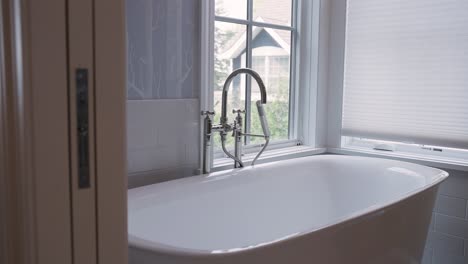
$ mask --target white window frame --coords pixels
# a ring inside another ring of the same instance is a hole
[[[380,140],[363,138],[342,136],[342,149],[358,150],[381,152],[387,152],[388,154],[395,153],[417,156],[424,157],[430,157],[435,159],[444,160],[457,161],[459,162],[468,161],[468,149],[458,149],[438,146],[417,144],[406,142],[400,142]]]
[[[318,86],[319,32],[319,27],[321,11],[321,0],[294,0],[292,8],[293,15],[291,26],[272,25],[267,23],[231,18],[217,17],[217,21],[226,22],[232,22],[249,26],[251,30],[255,26],[287,30],[294,30],[291,45],[291,66],[290,84],[289,139],[272,141],[266,152],[270,154],[288,148],[299,146],[310,149],[315,153],[318,145],[316,141],[317,109]],[[200,110],[213,110],[214,38],[215,7],[214,0],[201,1],[201,81]],[[243,147],[245,155],[261,150],[262,144],[250,144]],[[225,155],[215,154],[214,159],[223,159]],[[252,0],[248,0],[250,11],[252,13]],[[201,127],[200,139],[203,140],[203,128]],[[203,156],[200,151],[200,165]],[[244,162],[248,164],[248,156]],[[214,124],[219,120],[213,120]],[[200,123],[203,121],[201,116]]]
[[[247,4],[247,18],[243,19],[214,15],[214,22],[222,22],[245,26],[246,28],[246,54],[245,67],[252,68],[253,51],[252,42],[253,28],[257,27],[274,29],[288,31],[291,33],[290,60],[290,80],[289,85],[290,97],[289,101],[288,136],[288,140],[273,140],[269,142],[272,146],[278,143],[283,144],[288,141],[293,145],[298,144],[296,129],[295,124],[297,123],[295,119],[295,114],[293,110],[297,102],[294,98],[295,90],[295,84],[294,80],[296,75],[295,63],[296,59],[297,41],[296,34],[297,36],[297,0],[288,0],[292,2],[291,15],[291,25],[289,26],[254,21],[253,14],[253,0],[244,0]],[[245,83],[245,108],[246,112],[245,117],[245,124],[244,128],[248,133],[250,132],[252,109],[250,102],[251,102],[252,86],[250,80]],[[250,138],[246,136],[246,145],[243,146],[247,154],[250,149],[256,149],[261,147],[261,144],[249,144]],[[221,151],[217,151],[215,157],[223,157],[225,154]]]

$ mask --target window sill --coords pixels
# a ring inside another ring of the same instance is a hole
[[[463,171],[468,171],[468,161],[459,159],[437,158],[432,156],[393,152],[385,152],[377,150],[354,148],[316,148],[305,146],[295,146],[285,148],[270,150],[264,152],[257,162],[259,164],[277,161],[322,154],[333,154],[350,155],[374,157],[393,159],[444,169]],[[213,172],[225,170],[233,168],[233,160],[229,158],[219,158],[214,160],[212,171]],[[247,167],[251,162],[257,153],[246,154],[242,159]]]
[[[406,153],[390,152],[386,152],[377,150],[357,148],[329,148],[326,152],[332,154],[353,155],[386,158],[393,159],[415,163],[432,167],[436,167],[442,169],[447,169],[463,171],[468,171],[468,161],[457,159],[442,158],[425,155],[412,154]]]
[[[263,153],[258,160],[256,164],[259,164],[277,161],[290,159],[308,156],[322,154],[326,153],[326,148],[316,148],[305,146],[294,146],[292,147],[282,148],[280,149],[268,150]],[[212,171],[213,172],[225,170],[233,168],[234,161],[229,158],[219,158],[214,160]],[[246,166],[250,165],[257,153],[250,153],[244,155],[242,159]]]

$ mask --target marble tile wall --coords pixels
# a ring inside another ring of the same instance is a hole
[[[126,0],[127,30],[128,90],[127,88],[128,99],[166,99],[199,98],[199,77],[200,45],[200,0]]]

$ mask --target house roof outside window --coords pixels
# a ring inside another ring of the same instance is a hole
[[[291,0],[268,1],[266,0],[255,0],[254,11],[254,21],[273,24],[286,25],[291,25]],[[290,31],[270,28],[264,28],[254,27],[252,31],[254,48],[270,46],[280,48],[284,51],[284,55],[289,55],[290,51],[291,37]],[[225,46],[225,49],[220,53],[220,57],[224,59],[235,59],[245,53],[246,41],[246,31],[241,31],[234,36]],[[259,42],[259,38],[266,38],[264,31],[271,39],[268,41],[264,41],[263,43],[256,46],[255,43]]]

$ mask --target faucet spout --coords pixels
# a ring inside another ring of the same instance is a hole
[[[227,123],[227,100],[229,87],[233,79],[238,75],[243,73],[251,76],[254,78],[258,85],[260,90],[261,100],[260,99],[261,104],[266,104],[267,100],[266,88],[259,74],[255,71],[251,69],[247,68],[239,68],[231,73],[227,78],[225,82],[223,87],[222,96],[221,123],[224,127]]]
[[[268,145],[270,137],[270,133],[263,105],[266,104],[267,100],[266,88],[259,74],[253,70],[248,68],[241,68],[232,72],[227,78],[224,84],[222,94],[222,109],[220,124],[214,126],[212,125],[210,116],[214,115],[214,112],[202,111],[201,114],[205,116],[204,122],[203,161],[203,173],[209,173],[210,167],[209,150],[211,146],[211,137],[213,131],[219,131],[221,138],[221,146],[223,151],[226,155],[234,160],[234,168],[244,167],[244,163],[242,161],[242,146],[243,148],[242,138],[248,136],[262,137],[265,139],[265,143],[260,151],[251,163],[253,166],[259,157]],[[243,73],[252,76],[258,84],[260,90],[261,100],[256,101],[256,103],[263,132],[263,135],[257,135],[243,132],[242,127],[243,122],[242,115],[240,115],[246,111],[233,109],[233,113],[237,113],[234,123],[229,124],[227,118],[227,100],[229,87],[233,79],[238,75]],[[235,153],[233,156],[226,148],[226,136],[228,132],[232,132],[232,135],[235,139],[234,149]]]

